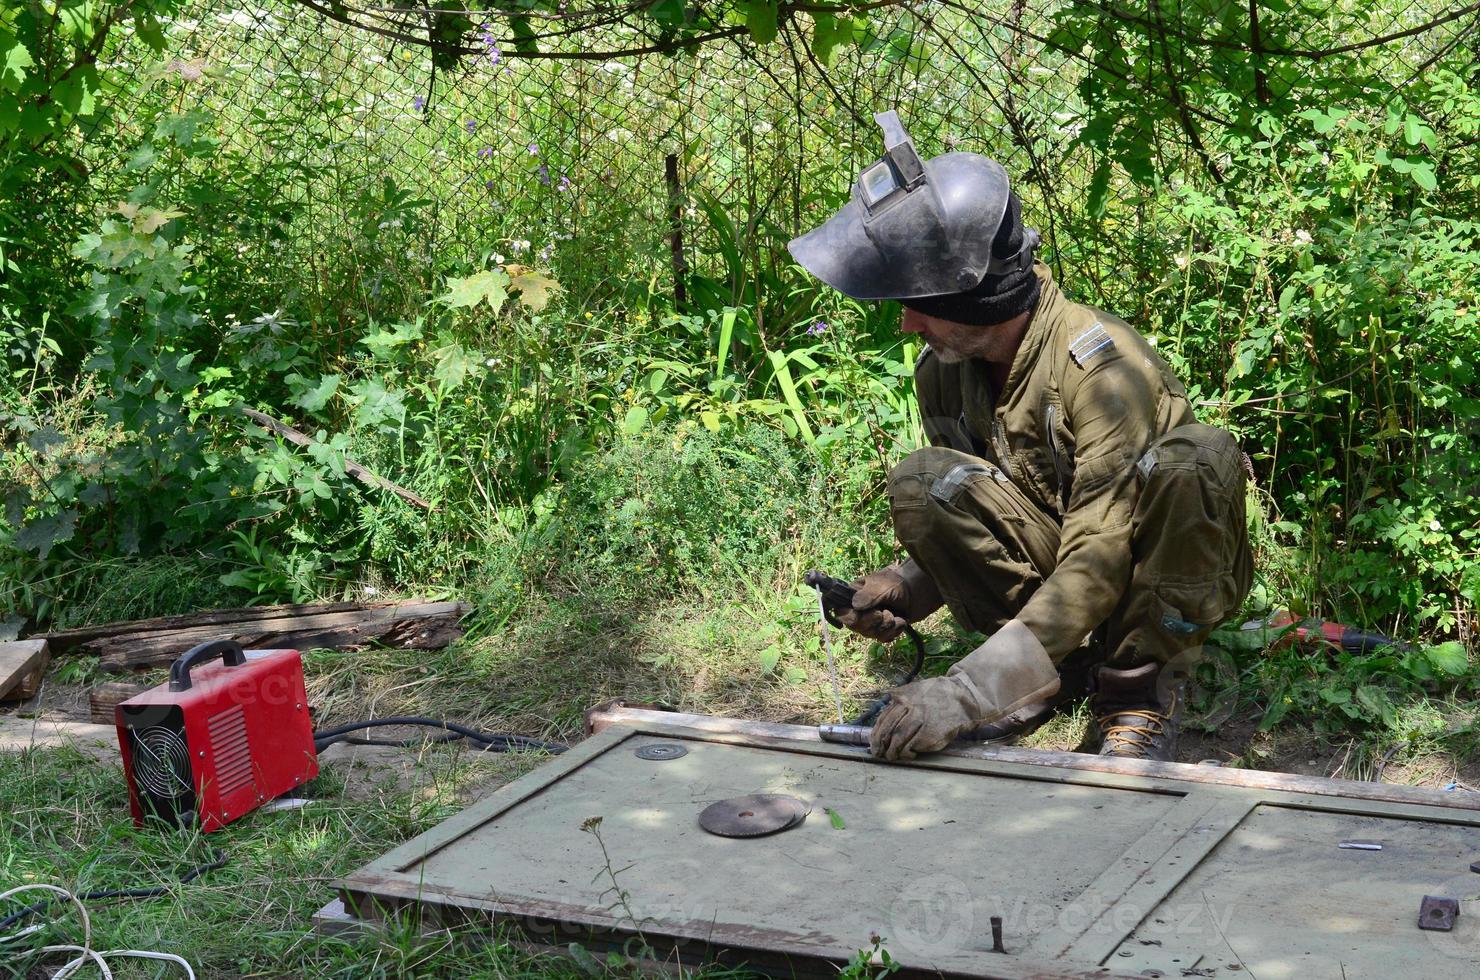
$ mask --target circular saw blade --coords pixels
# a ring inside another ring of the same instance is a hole
[[[699,822],[703,829],[715,835],[734,838],[757,837],[779,832],[801,823],[810,810],[810,806],[799,798],[778,794],[751,794],[712,803],[700,815]]]
[[[688,755],[688,749],[675,743],[652,743],[637,748],[635,754],[638,758],[650,761],[670,761]]]

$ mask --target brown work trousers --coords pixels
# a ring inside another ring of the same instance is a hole
[[[1197,423],[1175,428],[1155,442],[1136,466],[1138,493],[1130,529],[1131,570],[1115,609],[1079,648],[1079,654],[1121,670],[1156,661],[1189,670],[1210,630],[1239,608],[1251,585],[1252,565],[1247,537],[1244,460],[1233,438],[1221,429]],[[989,461],[951,449],[934,447],[914,451],[890,473],[889,484],[895,533],[911,557],[933,578],[955,619],[967,629],[990,634],[1011,619],[1056,567],[1061,528],[1056,517],[1037,505]],[[1049,650],[1057,661],[1076,652]],[[1125,548],[1124,537],[1111,546]]]

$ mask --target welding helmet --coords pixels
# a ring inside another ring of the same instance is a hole
[[[863,170],[853,187],[850,202],[821,226],[791,241],[788,247],[797,262],[828,285],[857,300],[898,300],[911,307],[944,316],[954,312],[965,322],[1001,322],[990,318],[971,317],[983,298],[1009,292],[1037,297],[1037,284],[1031,268],[1038,232],[1021,227],[1020,209],[1002,165],[982,155],[955,151],[923,161],[893,110],[875,115],[884,133],[885,155]]]

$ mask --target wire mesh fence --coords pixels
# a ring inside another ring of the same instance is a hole
[[[1440,64],[1475,65],[1480,4],[1416,2],[1393,23],[1378,23],[1361,3],[1268,4],[1059,2],[877,2],[848,8],[802,3],[733,5],[776,15],[772,20],[683,20],[684,3],[557,3],[484,10],[460,6],[354,6],[334,0],[277,0],[257,6],[205,0],[169,26],[170,54],[162,61],[125,42],[112,54],[135,78],[92,135],[117,190],[131,179],[127,162],[162,112],[208,112],[223,149],[275,174],[280,201],[292,203],[291,254],[296,262],[342,246],[345,227],[378,244],[374,259],[353,255],[348,265],[374,289],[376,263],[431,267],[433,256],[475,259],[484,254],[549,265],[578,262],[583,283],[610,283],[646,276],[652,288],[688,288],[695,303],[742,300],[750,281],[786,261],[778,245],[845,201],[853,173],[880,153],[873,112],[895,107],[927,155],[955,148],[987,153],[1006,165],[1054,256],[1073,238],[1103,233],[1084,213],[1096,181],[1145,160],[1201,160],[1210,181],[1222,178],[1210,133],[1250,123],[1251,113],[1272,98],[1318,101],[1345,85],[1396,93]],[[1085,138],[1110,104],[1133,99],[1161,110],[1121,126],[1120,142]],[[819,43],[850,14],[841,44]]]

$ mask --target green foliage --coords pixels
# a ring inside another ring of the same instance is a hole
[[[755,424],[743,426],[721,438],[691,424],[648,428],[618,442],[608,453],[586,457],[576,465],[541,536],[551,576],[575,589],[597,588],[626,597],[700,588],[761,573],[774,565],[803,516],[796,510],[813,475],[804,457],[774,430]]]
[[[870,945],[857,951],[847,965],[840,971],[839,976],[848,980],[880,980],[902,969],[902,964],[895,961],[884,946],[884,938],[875,934],[870,936]]]
[[[774,3],[653,3],[638,14],[676,54],[656,59],[672,103],[725,135],[642,131],[663,109],[613,98],[621,71],[588,76],[551,62],[498,74],[500,112],[476,120],[412,101],[464,83],[447,70],[513,32],[516,51],[559,42],[534,37],[538,0],[491,25],[449,9],[418,28],[439,41],[437,85],[425,91],[388,66],[364,93],[296,58],[273,60],[270,80],[205,57],[181,64],[151,38],[98,62],[97,84],[131,109],[127,119],[41,94],[100,36],[93,7],[65,44],[44,38],[28,4],[4,6],[0,114],[50,113],[40,138],[5,131],[0,221],[0,422],[4,427],[0,579],[21,615],[45,619],[78,597],[57,584],[96,564],[200,558],[211,586],[240,602],[351,594],[366,585],[445,592],[487,583],[495,625],[544,587],[658,595],[792,573],[803,555],[850,573],[891,557],[882,473],[921,439],[911,380],[917,348],[897,334],[897,306],[851,303],[805,277],[784,250],[787,239],[848,199],[851,175],[878,150],[833,102],[844,69],[896,99],[922,149],[1010,150],[961,125],[1012,135],[1036,162],[1017,184],[1069,293],[1120,313],[1151,335],[1189,384],[1203,418],[1235,429],[1256,464],[1259,556],[1267,601],[1439,645],[1473,637],[1479,592],[1475,376],[1480,245],[1480,100],[1457,55],[1399,85],[1382,46],[1311,56],[1371,33],[1356,10],[1264,9],[1257,58],[1248,8],[1150,5],[1054,7],[1047,55],[1013,41],[1052,116],[1002,104],[1009,59],[956,53],[949,46],[989,27],[958,11],[805,9]],[[1384,716],[1355,692],[1390,684],[1415,696],[1450,691],[1436,662],[1400,658],[1367,675],[1272,658],[1301,712],[1320,684],[1352,694],[1330,717],[1360,725]],[[784,586],[756,617],[762,673],[805,678],[787,639],[810,613]],[[788,97],[774,105],[716,84],[735,65],[763,65]],[[720,30],[745,40],[747,61],[691,59],[683,43]],[[429,512],[347,477],[348,458],[432,501]],[[670,299],[673,216],[688,242],[687,303]],[[289,444],[240,416],[247,406],[303,430],[307,446]],[[362,115],[368,96],[415,108],[414,140],[385,113]],[[652,170],[654,146],[678,157],[682,186],[674,200]],[[232,36],[244,63],[279,42],[266,31]],[[496,182],[448,159],[499,159]],[[598,106],[613,127],[603,140],[581,132]]]

